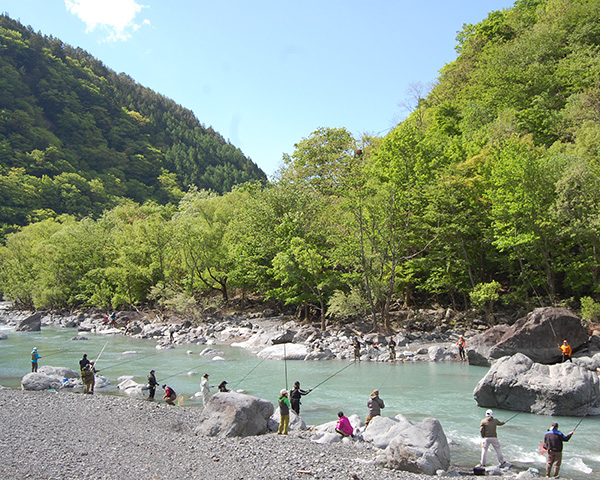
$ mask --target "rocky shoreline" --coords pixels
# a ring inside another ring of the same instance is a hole
[[[128,398],[101,395],[91,396],[59,392],[31,392],[0,389],[0,444],[2,451],[0,470],[3,478],[33,478],[42,480],[101,479],[137,480],[141,478],[156,479],[197,479],[218,478],[222,480],[282,479],[295,480],[319,479],[346,480],[389,479],[414,480],[432,477],[384,468],[375,462],[378,450],[366,442],[337,443],[326,445],[309,442],[307,432],[291,432],[287,437],[271,433],[252,437],[234,438],[201,437],[194,434],[194,427],[202,419],[202,409],[180,408]],[[465,475],[468,480],[476,477]]]

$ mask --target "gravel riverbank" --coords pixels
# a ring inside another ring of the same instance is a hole
[[[262,479],[332,479],[423,480],[431,477],[386,469],[373,463],[377,450],[369,445],[360,443],[324,445],[312,443],[302,432],[293,432],[287,437],[270,434],[254,437],[221,439],[195,436],[194,429],[203,411],[199,408],[175,407],[128,398],[103,395],[86,396],[79,394],[48,391],[37,392],[2,389],[0,393],[0,474],[2,478],[33,478],[37,480],[92,479],[217,479],[221,480]]]

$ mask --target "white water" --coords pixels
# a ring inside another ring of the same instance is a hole
[[[85,352],[94,361],[108,340],[107,345],[98,363],[99,373],[110,380],[111,386],[96,393],[118,394],[116,387],[119,376],[130,375],[139,383],[145,383],[149,369],[155,369],[158,382],[168,384],[185,397],[185,406],[199,406],[200,402],[189,398],[198,391],[201,375],[209,372],[211,384],[217,385],[221,380],[227,380],[232,387],[274,402],[281,388],[292,386],[297,379],[305,389],[326,381],[303,399],[301,414],[307,424],[320,424],[336,419],[339,409],[347,415],[356,414],[366,417],[366,402],[372,389],[379,389],[386,405],[384,415],[391,416],[401,413],[415,423],[427,417],[438,418],[451,444],[453,464],[467,471],[479,462],[479,423],[486,410],[477,406],[472,395],[475,386],[488,369],[454,362],[385,364],[365,362],[348,366],[348,361],[321,361],[315,362],[262,360],[251,351],[219,345],[210,347],[222,352],[223,361],[212,361],[211,357],[199,356],[206,345],[179,345],[169,350],[156,350],[156,342],[117,335],[83,334],[88,340],[70,340],[77,335],[77,330],[43,327],[42,332],[17,332],[0,325],[0,331],[8,335],[7,340],[0,340],[0,385],[19,389],[21,377],[30,372],[30,352],[35,345],[42,357],[40,365],[64,366],[78,371],[78,362]],[[539,443],[552,421],[559,422],[561,431],[568,433],[580,419],[538,416],[523,413],[498,429],[500,442],[506,460],[523,469],[533,467],[545,474],[544,458],[538,451]],[[561,477],[577,479],[600,478],[600,444],[597,433],[600,427],[600,418],[588,417],[581,423],[571,441],[565,444]],[[501,420],[509,419],[515,412],[497,410],[494,415]],[[491,448],[488,454],[488,465],[495,461],[495,454]]]

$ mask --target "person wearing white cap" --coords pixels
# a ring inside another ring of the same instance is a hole
[[[289,419],[289,411],[291,406],[290,402],[288,398],[288,392],[286,389],[282,389],[279,396],[278,401],[280,413],[280,421],[278,430],[278,434],[288,435]]]
[[[202,379],[200,384],[203,403],[203,406],[206,406],[209,400],[210,396],[210,388],[215,386],[213,385],[209,385],[209,377],[208,373],[205,373]]]
[[[489,445],[492,445],[496,453],[500,467],[503,467],[506,463],[504,460],[501,450],[496,431],[496,427],[503,425],[506,423],[498,420],[493,417],[493,411],[489,409],[486,412],[486,418],[481,421],[480,428],[480,433],[483,440],[481,446],[482,450],[480,467],[486,467],[486,456]]]
[[[38,354],[37,347],[34,347],[31,353],[31,357],[32,373],[37,372],[38,368],[38,360],[42,357]]]

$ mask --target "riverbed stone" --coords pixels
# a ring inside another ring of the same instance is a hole
[[[33,390],[38,391],[52,389],[59,390],[63,384],[63,378],[56,375],[50,375],[39,372],[33,372],[24,376],[21,381],[21,388],[24,390]]]
[[[298,415],[290,408],[290,414],[289,431],[300,431],[307,430],[307,426],[302,417]],[[268,430],[272,432],[276,432],[278,430],[280,422],[280,411],[279,406],[268,420]]]
[[[299,344],[280,344],[278,345],[273,345],[262,350],[258,354],[259,358],[264,358],[272,360],[304,360],[309,352],[307,345]]]
[[[565,308],[545,307],[536,309],[510,326],[496,326],[469,339],[467,346],[467,353],[470,364],[488,366],[496,359],[514,354],[518,352],[525,354],[535,362],[549,364],[558,362],[561,358],[561,352],[557,346],[567,339],[574,352],[588,341],[587,327],[581,319]]]
[[[259,435],[267,432],[268,421],[274,412],[273,403],[253,396],[232,392],[227,393],[217,393],[213,395],[203,410],[203,417],[195,430],[196,434],[205,436],[226,437]]]
[[[498,359],[474,389],[474,397],[479,406],[526,412],[545,415],[580,416],[588,414],[590,410],[600,406],[600,396],[598,374],[574,363],[569,362],[552,365],[546,365],[534,362],[522,353]]]
[[[14,331],[41,331],[41,322],[42,312],[35,312],[35,313],[24,318],[19,321],[15,327]]]
[[[409,425],[401,429],[396,426],[392,428],[398,428],[396,436],[385,450],[388,468],[424,474],[433,475],[439,470],[447,470],[450,465],[450,451],[447,439],[439,421],[433,418],[425,418],[422,422],[416,425]]]

